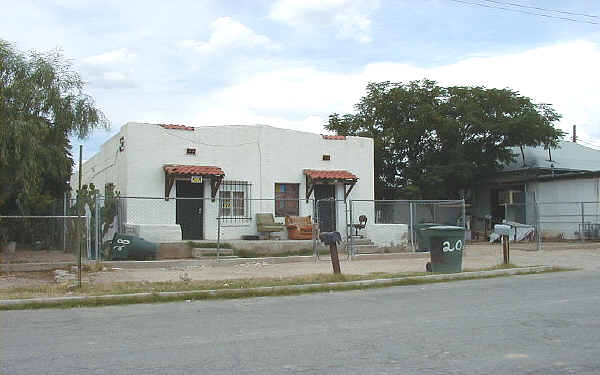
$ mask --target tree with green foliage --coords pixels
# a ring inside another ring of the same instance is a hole
[[[331,114],[326,128],[341,135],[355,135],[373,138],[375,158],[375,195],[377,199],[450,199],[463,197],[473,182],[486,177],[499,170],[503,164],[516,160],[511,147],[537,146],[556,147],[563,133],[553,125],[561,117],[547,104],[535,104],[531,100],[510,89],[490,89],[482,87],[442,87],[430,79],[405,83],[381,82],[367,84],[367,94],[355,105],[356,113],[343,115]]]
[[[95,105],[94,100],[84,92],[85,84],[79,75],[59,52],[39,53],[35,52],[23,53],[15,49],[13,45],[0,39],[0,187],[0,213],[37,214],[42,213],[41,203],[57,198],[61,199],[72,171],[73,163],[69,138],[75,136],[81,139],[89,135],[94,128],[108,128],[108,123],[103,114]]]

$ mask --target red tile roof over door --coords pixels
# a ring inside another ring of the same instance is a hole
[[[344,170],[314,170],[308,169],[304,170],[304,174],[313,179],[327,179],[348,180],[358,180],[358,177],[352,173]]]
[[[194,127],[184,125],[170,124],[160,124],[160,126],[166,129],[179,130],[194,131]]]
[[[322,138],[326,140],[346,140],[346,136],[340,135],[328,135],[322,134]]]
[[[165,173],[169,175],[200,175],[205,176],[209,175],[218,176],[223,176],[225,175],[223,171],[220,167],[212,166],[201,166],[179,165],[168,165],[164,167]]]

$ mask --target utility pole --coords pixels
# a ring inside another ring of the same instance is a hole
[[[572,137],[572,141],[575,143],[577,142],[576,129],[576,125],[573,125]]]

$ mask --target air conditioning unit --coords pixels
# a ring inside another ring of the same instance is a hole
[[[498,191],[498,201],[500,206],[508,204],[514,204],[525,203],[525,194],[523,191],[511,190],[505,191]]]

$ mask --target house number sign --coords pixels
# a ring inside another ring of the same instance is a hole
[[[193,183],[202,183],[203,181],[202,176],[193,176],[190,178],[190,182]]]
[[[461,251],[463,247],[463,244],[461,240],[457,240],[452,248],[451,245],[450,241],[446,241],[442,243],[442,251],[445,252]]]
[[[123,251],[123,248],[128,245],[130,244],[130,240],[118,238],[116,241],[118,245],[114,246],[113,245],[113,250],[117,252]]]

